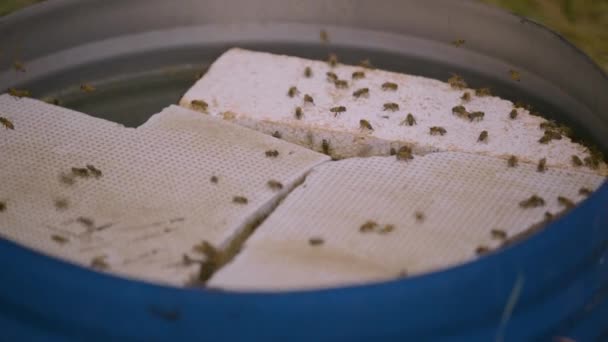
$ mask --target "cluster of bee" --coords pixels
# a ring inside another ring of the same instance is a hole
[[[452,108],[452,114],[456,116],[462,118],[466,118],[470,120],[468,121],[480,121],[484,118],[485,114],[484,112],[480,111],[468,112],[464,106],[463,105],[459,105]]]
[[[375,232],[379,234],[386,234],[391,232],[395,230],[395,225],[391,224],[389,224],[381,225],[376,222],[372,220],[368,220],[359,227],[359,231],[362,233],[368,233]]]

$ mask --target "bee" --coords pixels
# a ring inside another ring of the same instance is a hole
[[[307,66],[304,71],[304,75],[307,79],[308,78],[312,77],[312,70],[311,68]]]
[[[217,184],[219,182],[219,178],[216,176],[214,175],[210,177],[210,182],[213,184]]]
[[[593,156],[588,156],[590,157],[586,157],[583,159],[585,166],[586,166],[592,169],[598,169],[599,167],[600,161],[597,157]]]
[[[551,213],[547,211],[547,212],[544,213],[544,221],[551,221],[554,217],[555,216]]]
[[[410,160],[414,158],[413,155],[412,150],[410,147],[406,146],[401,146],[397,152],[396,150],[396,159],[399,160],[406,160],[404,161]]]
[[[514,120],[515,119],[516,119],[518,115],[518,111],[516,109],[512,109],[509,115],[510,119]]]
[[[360,66],[367,69],[372,69],[374,68],[370,60],[368,59],[364,59],[359,62],[359,66]]]
[[[57,243],[62,245],[68,242],[68,239],[65,237],[55,234],[54,233],[51,237],[52,240]]]
[[[71,170],[72,175],[78,177],[84,178],[88,178],[90,174],[89,175],[89,170],[86,168],[82,168],[72,167]]]
[[[476,248],[475,253],[479,256],[484,255],[490,252],[490,248],[484,245],[481,245]]]
[[[98,270],[106,270],[110,267],[106,261],[107,256],[103,255],[102,256],[98,256],[91,259],[90,266],[91,267]]]
[[[446,134],[447,132],[447,130],[445,128],[437,126],[434,126],[429,128],[429,131],[431,135],[438,135],[438,134],[442,136]]]
[[[491,89],[487,87],[483,88],[481,88],[475,89],[475,95],[481,97],[487,96],[491,96]]]
[[[278,131],[274,131],[272,134],[272,137],[279,139],[283,138],[282,137],[282,134]]]
[[[395,91],[398,89],[398,85],[396,83],[390,82],[386,82],[381,85],[382,90],[386,91],[391,90],[391,91]]]
[[[531,197],[527,199],[520,202],[519,205],[522,208],[533,208],[540,207],[545,205],[545,203],[544,199],[536,195],[532,195]]]
[[[322,43],[329,43],[329,36],[326,30],[322,29],[320,32],[320,39]]]
[[[95,178],[100,178],[102,175],[102,171],[98,169],[94,166],[90,164],[87,164],[86,167]]]
[[[206,101],[202,100],[192,100],[190,104],[191,104],[192,109],[206,113],[208,109],[208,104]]]
[[[395,148],[391,147],[389,151],[389,155],[392,156],[397,154],[397,150]]]
[[[511,155],[508,159],[507,161],[508,167],[517,167],[518,163],[518,159],[515,155]]]
[[[246,197],[242,196],[234,196],[232,202],[238,204],[246,204],[248,203],[248,199]]]
[[[546,130],[543,135],[538,141],[539,143],[543,144],[547,144],[552,140],[561,140],[562,136],[559,132],[551,130]]]
[[[481,132],[478,138],[478,142],[483,142],[487,141],[488,137],[488,132],[485,130]]]
[[[343,89],[348,88],[348,84],[347,81],[343,80],[336,80],[334,83],[335,87],[339,89]]]
[[[308,94],[305,94],[304,97],[304,103],[310,103],[314,104],[314,100],[313,97]]]
[[[574,207],[575,205],[573,201],[563,196],[558,196],[557,200],[559,204],[563,206],[568,209],[570,209]]]
[[[87,228],[93,228],[94,224],[94,220],[90,218],[81,216],[77,218],[76,221],[77,222],[81,224]]]
[[[543,130],[548,130],[557,129],[559,128],[558,124],[554,121],[550,120],[548,120],[539,124],[539,128]]]
[[[452,74],[452,76],[448,79],[448,83],[451,87],[452,89],[456,89],[461,90],[467,88],[467,84],[461,76],[456,74]]]
[[[8,119],[4,117],[0,117],[0,125],[4,126],[7,129],[14,130],[14,124]]]
[[[425,219],[426,218],[424,213],[420,211],[416,211],[414,214],[415,220],[418,222],[423,222]]]
[[[327,155],[331,154],[330,153],[330,144],[328,140],[324,139],[322,141],[321,147],[322,145],[322,152]]]
[[[466,41],[463,39],[456,39],[458,40],[454,40],[452,43],[454,46],[459,47],[463,45]]]
[[[16,60],[13,64],[15,70],[19,72],[26,72],[26,68],[24,63],[20,61]]]
[[[521,79],[520,73],[518,71],[514,70],[509,70],[509,74],[512,80],[517,81],[519,82]]]
[[[298,94],[300,94],[299,93],[298,89],[295,86],[291,86],[288,91],[288,96],[292,98]]]
[[[460,99],[465,102],[469,102],[471,99],[471,94],[468,92],[464,92]]]
[[[93,85],[84,83],[86,84],[80,84],[80,90],[86,93],[90,93],[95,91],[96,89]]]
[[[333,83],[334,82],[338,80],[338,75],[333,72],[329,71],[326,73],[327,79],[328,81]]]
[[[584,187],[581,187],[579,190],[579,195],[586,196],[592,195],[591,194],[592,192],[593,191],[588,188]]]
[[[0,212],[4,212],[6,210],[7,206],[5,202],[4,201],[0,201]]]
[[[328,57],[328,64],[332,67],[333,67],[337,66],[338,62],[338,58],[336,54],[332,53],[330,53]]]
[[[31,96],[31,92],[27,90],[22,90],[13,88],[9,88],[8,91],[9,95],[10,95],[16,98],[30,97]]]
[[[309,239],[309,244],[312,246],[318,246],[323,244],[324,242],[325,241],[321,238],[317,237],[314,237]]]
[[[54,205],[57,210],[64,210],[68,208],[69,204],[68,200],[64,198],[59,198],[61,199],[55,199],[54,201]]]
[[[477,111],[469,113],[468,112],[467,116],[471,122],[474,121],[479,121],[483,119],[485,115],[485,113],[481,111]]]
[[[504,240],[507,238],[507,234],[504,230],[496,229],[492,229],[490,233],[491,233],[491,237],[495,239]]]
[[[401,121],[400,125],[403,125],[412,126],[416,124],[416,121],[414,117],[411,113],[408,113],[408,114],[405,119]]]
[[[205,240],[202,241],[202,242],[193,246],[192,249],[196,253],[204,255],[208,261],[210,261],[217,258],[218,254],[219,254],[217,250],[212,244]]]
[[[523,102],[518,100],[513,105],[514,108],[517,109],[525,109],[531,112],[533,108],[532,106]]]
[[[369,220],[360,226],[359,231],[363,233],[365,233],[373,231],[378,227],[378,223],[374,222],[376,221]]]
[[[268,187],[273,190],[277,191],[283,189],[283,184],[278,181],[274,180],[269,180],[267,183]]]
[[[381,234],[386,234],[391,232],[394,231],[395,227],[393,224],[386,224],[377,232]]]
[[[61,175],[60,173],[59,180],[60,182],[66,185],[72,185],[75,183],[75,179],[73,175],[64,173],[62,173]]]
[[[362,96],[368,96],[369,94],[369,88],[362,88],[360,89],[359,89],[352,93],[355,98],[358,98]]]
[[[361,79],[365,77],[365,73],[362,71],[356,71],[352,73],[352,79],[354,80]]]
[[[460,105],[459,105],[452,108],[452,114],[457,116],[460,117],[465,117],[469,114],[464,106]]]
[[[399,110],[399,105],[396,103],[393,102],[389,103],[385,103],[383,106],[383,110],[386,111],[394,111],[392,112]]]
[[[265,156],[271,158],[275,158],[279,156],[279,154],[278,150],[269,150],[265,151]]]
[[[369,121],[362,119],[360,121],[360,128],[362,129],[373,130],[373,128]]]
[[[539,160],[537,167],[537,172],[541,172],[541,173],[546,171],[547,169],[546,162],[546,158],[543,158]]]
[[[346,111],[346,107],[344,106],[338,106],[330,108],[330,112],[334,113],[334,116],[338,116],[337,115]]]
[[[303,114],[303,112],[302,108],[298,106],[298,107],[295,108],[295,116],[297,120],[298,118],[298,120],[302,118]]]

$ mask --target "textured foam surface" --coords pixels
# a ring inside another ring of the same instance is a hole
[[[97,266],[107,265],[110,271],[130,277],[171,284],[181,285],[198,272],[198,264],[184,265],[182,258],[186,252],[194,259],[205,258],[192,250],[193,246],[205,240],[223,249],[251,223],[270,210],[271,206],[314,166],[328,159],[323,155],[250,130],[207,117],[200,118],[195,126],[180,132],[125,128],[120,125],[29,99],[19,99],[4,95],[0,97],[0,113],[14,123],[14,130],[0,130],[1,165],[0,172],[3,186],[0,190],[0,201],[7,203],[0,215],[0,235],[30,248],[80,264],[90,265],[94,257],[103,257]],[[75,177],[72,186],[60,181],[60,174],[70,174],[72,167],[84,168],[89,163],[102,172],[102,177]],[[188,110],[173,105],[155,117],[188,116]],[[279,191],[269,188],[267,183],[270,178],[282,182],[285,187]],[[275,159],[264,156],[267,149],[276,149],[280,154]],[[233,196],[245,196],[248,204],[233,203]],[[210,181],[212,176],[218,176],[217,184]]]
[[[582,159],[589,154],[586,148],[572,142],[566,137],[542,145],[537,141],[545,134],[538,126],[546,119],[531,115],[526,109],[519,109],[515,120],[508,118],[514,103],[492,96],[478,97],[472,89],[454,90],[447,83],[427,78],[376,70],[371,70],[339,64],[333,68],[324,62],[238,49],[231,49],[216,60],[207,73],[185,94],[180,102],[182,106],[191,107],[192,100],[202,100],[208,103],[207,114],[230,118],[237,123],[270,134],[278,130],[286,140],[321,151],[323,139],[328,140],[330,155],[340,158],[358,156],[389,155],[390,148],[406,144],[413,145],[415,154],[431,151],[463,151],[505,158],[514,154],[524,161],[535,163],[541,158],[547,158],[547,166],[571,168],[571,155],[577,155]],[[480,111],[486,112],[482,121],[474,122],[452,115],[452,107],[463,104],[469,112]],[[347,88],[339,89],[326,79],[328,70],[334,72],[339,79],[347,81]],[[432,126],[442,126],[447,132],[444,136],[429,134]],[[401,125],[408,113],[412,113],[416,121],[414,126]],[[398,84],[398,90],[382,90],[382,84],[388,81]],[[369,96],[354,97],[352,93],[361,88],[369,88]],[[329,108],[345,106],[347,111],[334,117]],[[368,120],[374,131],[360,128],[360,119]],[[384,110],[384,103],[396,103],[399,107],[397,111]],[[490,134],[486,142],[477,142],[483,129]],[[363,71],[366,76],[361,79],[351,79],[354,71]],[[471,93],[471,102],[465,102],[460,99],[465,90]],[[303,112],[301,120],[295,119],[295,109],[299,105]],[[293,98],[288,95],[288,89],[294,85],[298,91]],[[303,102],[306,93],[313,97],[314,104]],[[308,79],[304,74],[306,66],[311,68],[312,76]],[[600,173],[606,174],[606,166],[602,165]]]
[[[431,154],[406,162],[389,157],[356,158],[324,164],[314,169],[303,184],[294,190],[266,220],[246,243],[242,252],[211,279],[210,286],[241,290],[279,290],[324,287],[384,280],[406,274],[417,274],[443,268],[477,258],[476,249],[480,246],[495,248],[503,243],[503,238],[493,235],[492,230],[503,231],[508,238],[543,220],[545,212],[557,213],[565,208],[558,203],[557,196],[564,196],[576,202],[584,199],[578,193],[581,186],[595,190],[605,178],[593,174],[551,168],[543,173],[537,172],[535,167],[523,164],[517,167],[507,167],[505,160],[465,153],[445,152]],[[546,203],[543,207],[523,209],[519,203],[534,194],[541,196]],[[363,233],[359,228],[369,219],[379,224],[375,231]],[[394,231],[382,233],[382,228],[388,224],[394,225]],[[310,238],[323,240],[323,244],[311,245]],[[416,211],[423,213],[424,220],[416,220]]]

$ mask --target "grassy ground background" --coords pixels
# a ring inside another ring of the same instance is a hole
[[[499,6],[520,15],[529,17],[546,25],[559,32],[586,52],[601,66],[608,72],[608,0],[478,0]],[[44,0],[0,0],[0,16],[4,15],[23,7]]]

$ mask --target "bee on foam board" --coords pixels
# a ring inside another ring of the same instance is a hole
[[[206,101],[202,100],[198,99],[200,100],[192,100],[190,104],[191,104],[191,108],[197,111],[207,113],[208,108],[208,104]]]
[[[472,122],[473,121],[479,121],[483,119],[485,115],[486,114],[482,111],[476,111],[467,114],[468,119]]]
[[[481,88],[475,89],[475,95],[479,97],[491,96],[491,89],[487,87],[483,87],[485,88]]]
[[[448,79],[447,83],[449,84],[452,89],[461,90],[467,88],[467,84],[461,76],[456,74],[452,74],[452,76]]]
[[[333,83],[338,80],[338,75],[331,71],[329,71],[326,73],[327,81]]]
[[[338,80],[340,79],[334,81],[334,83],[335,87],[339,89],[344,89],[348,88],[348,82],[345,80]]]
[[[509,114],[510,119],[512,120],[516,119],[518,115],[518,111],[516,109],[512,109],[510,113]]]
[[[0,125],[4,126],[7,129],[14,130],[14,125],[12,121],[7,118],[3,117],[0,117]]]
[[[304,75],[307,79],[308,78],[312,77],[313,73],[312,74],[312,70],[308,65],[304,70]]]
[[[288,96],[292,98],[296,96],[299,92],[297,88],[298,87],[292,86],[288,89]]]
[[[353,92],[353,96],[356,98],[358,98],[364,96],[368,96],[369,94],[369,88],[362,88],[357,90]]]
[[[319,246],[323,244],[324,242],[324,240],[322,238],[318,237],[313,237],[308,240],[310,241],[308,241],[311,246]]]
[[[446,134],[447,132],[448,131],[444,128],[439,126],[434,126],[429,128],[429,131],[431,135],[440,135],[442,136]]]
[[[366,233],[374,231],[378,227],[378,223],[374,222],[376,221],[369,220],[360,226],[359,231],[363,233]]]
[[[360,121],[360,128],[362,129],[373,130],[373,128],[370,122],[366,120],[362,119]]]
[[[105,270],[109,269],[109,265],[106,260],[108,258],[104,255],[100,255],[102,256],[97,256],[92,258],[90,262],[90,267],[91,267],[98,270]]]
[[[299,120],[302,119],[303,113],[303,111],[301,107],[299,106],[295,108],[295,113],[294,111],[295,118]]]
[[[467,111],[465,107],[461,105],[459,105],[452,108],[452,114],[462,118],[467,117],[469,113]]]
[[[486,142],[488,138],[488,132],[485,130],[481,132],[478,138],[478,142]]]
[[[410,160],[414,158],[413,155],[412,150],[410,147],[406,146],[402,146],[397,152],[396,150],[396,159],[399,160],[403,160],[405,161]]]
[[[246,197],[242,196],[234,196],[233,199],[233,203],[240,204],[246,204],[248,203],[248,199]]]
[[[334,113],[334,116],[338,116],[337,115],[346,111],[346,107],[344,106],[338,106],[330,108],[330,112]]]
[[[537,172],[541,172],[541,173],[546,171],[547,169],[546,162],[546,158],[543,158],[539,160],[537,167]]]
[[[398,89],[398,85],[396,83],[392,82],[385,82],[381,85],[381,89],[385,91],[395,91]]]
[[[272,190],[277,191],[283,189],[283,185],[281,182],[274,180],[269,180],[267,183],[268,187]]]
[[[370,60],[368,59],[364,59],[359,62],[359,66],[360,66],[367,69],[374,69],[374,68]]]
[[[265,156],[271,158],[275,158],[279,156],[279,154],[278,150],[269,150],[265,151]]]
[[[469,102],[471,99],[471,94],[468,92],[464,92],[460,99],[464,102]]]
[[[545,202],[543,198],[537,195],[533,195],[527,199],[520,202],[519,206],[525,209],[530,208],[535,208],[540,207],[545,205]]]
[[[512,155],[508,158],[507,163],[508,167],[516,167],[518,164],[518,158],[514,155]]]
[[[365,78],[365,73],[362,71],[356,71],[352,73],[352,79],[355,80],[361,79]]]
[[[96,178],[100,178],[103,175],[101,170],[97,169],[96,167],[91,164],[87,164],[86,167],[86,168],[90,173],[92,175]]]
[[[330,145],[329,140],[323,139],[322,142],[322,152],[327,155],[331,154],[330,153]]]
[[[314,104],[314,100],[312,96],[308,94],[305,94],[303,99],[304,103],[309,103]]]
[[[414,114],[409,113],[408,114],[405,119],[401,121],[400,125],[403,125],[412,126],[416,124],[416,121],[413,115]]]
[[[53,234],[52,236],[51,234],[51,239],[55,242],[61,245],[62,245],[68,242],[68,239],[65,237],[57,234]]]
[[[328,63],[330,66],[331,67],[336,67],[338,63],[338,58],[336,54],[332,53],[330,53],[328,57]]]
[[[399,106],[397,103],[391,102],[389,103],[385,103],[383,106],[383,110],[386,111],[394,111],[392,112],[399,110]]]

